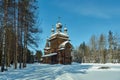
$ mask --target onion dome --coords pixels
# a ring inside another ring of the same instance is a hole
[[[67,31],[67,28],[65,26],[64,31]]]
[[[67,34],[67,28],[65,26],[64,30],[64,34],[68,35]]]
[[[62,28],[62,24],[61,23],[57,23],[56,26],[57,29],[61,29]]]
[[[52,26],[51,33],[52,34],[54,34],[55,31],[53,27]]]

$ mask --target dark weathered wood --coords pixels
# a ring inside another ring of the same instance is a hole
[[[72,58],[71,57],[71,53],[72,45],[69,43],[65,44],[63,51],[61,48],[60,50],[60,45],[66,41],[70,40],[69,39],[69,37],[64,35],[62,35],[58,33],[58,34],[55,35],[50,37],[49,39],[49,43],[50,45],[49,46],[45,46],[45,47],[44,51],[45,55],[53,53],[57,53],[57,55],[50,56],[44,57],[43,58],[43,63],[55,64],[59,64],[57,63],[62,64],[71,64],[72,59],[71,61]],[[47,39],[46,45],[48,45],[48,41]]]

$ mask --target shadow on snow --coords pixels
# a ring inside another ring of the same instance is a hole
[[[9,71],[6,73],[5,73],[0,74],[1,75],[3,74],[4,76],[4,78],[6,77],[7,79],[11,79],[22,80],[22,79],[26,80],[30,80],[34,79],[39,80],[47,80],[45,79],[50,80],[55,80],[57,77],[62,75],[66,73],[77,74],[77,73],[82,74],[87,74],[86,70],[90,68],[91,67],[93,66],[91,65],[83,65],[76,63],[74,63],[70,65],[69,65],[53,64],[55,65],[45,64],[34,64],[29,67],[26,68],[28,69],[17,70]],[[6,80],[2,78],[1,76],[0,79],[4,80]]]

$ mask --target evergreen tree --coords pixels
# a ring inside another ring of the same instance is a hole
[[[42,51],[37,50],[36,52],[36,56],[39,63],[40,62],[42,54]]]
[[[0,62],[1,60],[3,66],[9,66],[11,65],[9,64],[14,62],[14,66],[15,70],[17,67],[17,63],[18,61],[20,62],[20,66],[18,67],[22,68],[22,61],[23,63],[23,67],[26,67],[27,56],[28,46],[36,45],[33,47],[37,47],[36,38],[36,34],[40,32],[41,33],[39,29],[35,25],[35,11],[37,8],[35,4],[36,2],[36,0],[0,0],[0,31],[2,31],[0,35]],[[4,69],[4,67],[2,67],[1,70],[2,72]]]
[[[112,31],[109,31],[108,39],[109,47],[109,62],[114,62],[112,61],[113,59],[113,35]]]

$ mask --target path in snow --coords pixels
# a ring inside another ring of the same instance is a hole
[[[19,70],[20,69],[14,70],[10,68],[9,71],[5,72],[0,72],[0,80],[120,80],[120,75],[119,77],[120,71],[120,63],[119,65],[115,65],[111,64],[113,65],[108,64],[102,65],[104,64],[82,64],[74,63],[71,65],[66,65],[54,64],[56,65],[42,64],[37,63],[35,64],[29,64],[27,67],[27,68]],[[97,69],[101,66],[108,66],[111,68],[109,69]]]

